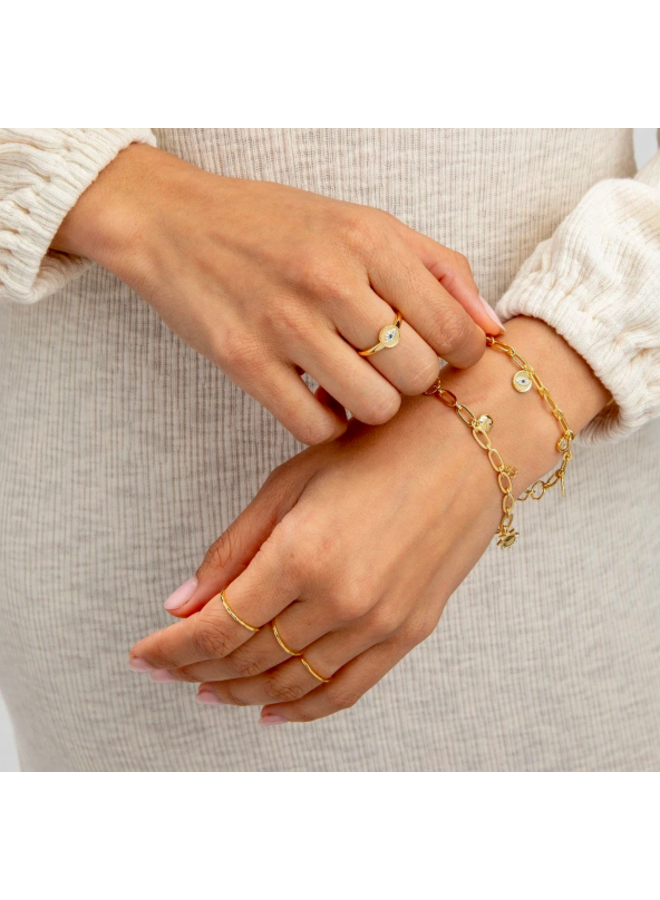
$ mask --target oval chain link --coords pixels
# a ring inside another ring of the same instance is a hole
[[[510,346],[499,341],[490,335],[486,335],[486,340],[489,347],[507,355],[523,370],[528,374],[537,390],[561,428],[562,434],[556,445],[556,449],[562,454],[562,462],[547,480],[539,479],[526,489],[517,499],[522,502],[530,498],[534,500],[540,500],[549,489],[559,482],[561,486],[562,497],[566,494],[564,482],[567,463],[573,458],[571,444],[575,436],[570,428],[562,411],[557,405],[538,375],[530,364]]]
[[[434,395],[446,406],[453,409],[458,417],[471,431],[472,435],[476,442],[487,454],[490,465],[496,473],[498,485],[503,495],[501,505],[502,515],[496,535],[498,538],[497,545],[504,548],[512,546],[518,536],[518,532],[513,528],[513,509],[516,499],[513,493],[513,486],[512,479],[517,473],[516,468],[505,464],[499,452],[493,446],[488,434],[473,412],[467,406],[458,402],[456,396],[452,392],[443,388],[439,377],[432,387],[424,393],[428,395]]]

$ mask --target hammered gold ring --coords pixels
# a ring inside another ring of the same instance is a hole
[[[271,625],[272,631],[275,638],[280,647],[288,654],[295,657],[302,657],[302,651],[298,652],[293,650],[285,643],[280,634],[276,622],[276,618],[272,620]]]
[[[229,605],[224,594],[224,588],[220,592],[220,598],[226,611],[235,622],[252,632],[257,632],[261,630],[261,627],[251,625],[238,616]]]
[[[331,680],[331,678],[326,678],[317,673],[302,655],[300,655],[300,661],[311,675],[320,682],[325,683],[329,683]]]
[[[378,337],[378,343],[364,350],[358,350],[358,354],[363,357],[370,356],[383,349],[396,347],[401,339],[400,327],[402,323],[402,316],[400,312],[396,310],[396,317],[393,324],[384,326],[380,331]]]

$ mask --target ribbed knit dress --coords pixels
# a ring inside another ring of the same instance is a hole
[[[3,130],[0,136],[0,685],[15,727],[21,764],[25,770],[261,770],[278,771],[657,770],[660,763],[660,325],[660,155],[635,177],[631,130],[284,130],[197,129]],[[152,309],[112,274],[88,262],[47,251],[53,236],[77,198],[119,151],[133,141],[148,141],[218,175],[269,180],[380,208],[469,257],[480,290],[503,319],[519,314],[544,318],[583,356],[612,394],[616,404],[587,427],[576,443],[564,500],[557,490],[515,512],[525,539],[505,553],[492,545],[451,599],[436,631],[351,709],[314,723],[258,728],[258,708],[204,707],[194,702],[192,684],[157,685],[127,669],[128,650],[137,639],[171,622],[162,601],[197,568],[206,549],[249,502],[269,472],[301,446],[255,401],[169,331]]]

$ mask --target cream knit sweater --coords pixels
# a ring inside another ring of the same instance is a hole
[[[16,728],[22,765],[29,769],[651,769],[660,766],[660,605],[657,586],[660,545],[660,429],[651,420],[660,416],[660,154],[635,176],[629,129],[592,130],[2,129],[0,133],[0,301],[0,601],[0,684]],[[86,261],[47,251],[63,217],[104,166],[133,141],[154,143],[218,174],[280,181],[381,208],[469,256],[477,282],[504,320],[520,313],[547,321],[585,358],[616,401],[584,430],[563,500],[552,497],[521,511],[525,541],[507,557],[491,547],[452,599],[437,631],[352,710],[313,725],[255,730],[253,709],[198,709],[183,686],[155,686],[126,671],[126,653],[135,639],[168,621],[161,600],[196,568],[205,548],[248,502],[267,473],[299,447],[257,404],[169,332],[151,309],[109,273]]]

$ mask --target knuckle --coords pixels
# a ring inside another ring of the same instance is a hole
[[[438,376],[440,368],[439,359],[434,352],[430,349],[428,354],[424,353],[424,359],[418,363],[408,377],[409,392],[414,395],[422,393],[431,386]]]
[[[443,307],[437,310],[434,315],[434,328],[437,338],[436,350],[441,357],[455,356],[467,365],[471,365],[479,359],[485,347],[485,339],[481,350],[479,338],[479,330],[464,310],[456,304],[456,308]]]
[[[341,711],[353,707],[362,696],[361,692],[347,687],[337,687],[332,693],[329,699],[332,707],[336,711]]]
[[[438,310],[435,316],[435,325],[443,351],[452,350],[460,347],[468,340],[469,334],[469,328],[465,313],[459,308],[455,309],[444,307]]]
[[[364,412],[360,418],[365,424],[372,425],[379,425],[388,422],[399,410],[401,403],[401,395],[394,389],[389,389],[385,387],[372,395],[365,404]]]
[[[206,607],[198,614],[192,639],[195,647],[206,658],[220,658],[225,656],[229,650],[228,636],[226,632],[226,621],[215,612],[208,613]]]
[[[238,706],[246,706],[251,705],[249,701],[239,696],[227,685],[223,683],[221,691],[218,694],[222,701],[231,705]]]
[[[341,227],[343,239],[348,247],[359,252],[367,247],[373,240],[375,230],[374,216],[370,215],[368,211],[356,205],[346,210],[342,218]]]
[[[289,302],[278,304],[270,308],[270,319],[267,330],[274,331],[289,340],[297,342],[303,340],[308,341],[310,333],[314,327],[309,309],[299,300],[295,301],[290,299]]]
[[[240,334],[234,329],[228,329],[221,331],[212,339],[212,356],[223,371],[240,374],[253,372],[262,368],[266,357],[263,351],[263,347],[248,334]]]
[[[349,623],[364,616],[372,607],[372,597],[367,585],[361,586],[359,582],[351,582],[333,596],[332,602],[333,612],[338,624]]]
[[[174,671],[178,680],[189,683],[198,683],[202,681],[200,677],[195,675],[193,666],[185,666],[176,669]]]
[[[301,560],[302,554],[297,551],[300,532],[300,521],[301,517],[294,508],[281,519],[275,526],[260,552],[268,552],[286,560],[287,566],[296,566]]]
[[[424,620],[411,623],[400,629],[399,634],[400,641],[405,647],[410,648],[414,647],[426,640],[434,631],[438,621]]]
[[[397,616],[397,609],[379,609],[371,619],[370,624],[370,628],[374,636],[382,641],[390,637],[397,631],[400,626],[400,616]]]
[[[231,535],[230,531],[226,531],[210,546],[205,555],[202,567],[203,570],[222,570],[231,557],[232,553],[231,540]]]
[[[226,657],[222,662],[227,674],[236,677],[251,677],[260,674],[266,667],[262,658],[237,651]]]
[[[297,276],[298,286],[306,295],[310,295],[321,300],[331,299],[335,301],[350,301],[355,291],[349,288],[345,272],[345,266],[340,265],[339,260],[335,261],[325,255],[321,257],[310,257],[299,266]]]
[[[172,663],[170,655],[165,646],[165,631],[168,629],[164,629],[153,634],[147,657],[148,661],[158,668],[168,668]]]
[[[291,702],[300,699],[306,692],[303,686],[287,677],[283,676],[280,671],[276,670],[266,678],[264,684],[264,690],[269,699],[281,702]]]
[[[292,432],[299,442],[312,446],[328,442],[336,436],[337,427],[335,422],[327,415],[310,418],[302,418],[297,424]]]
[[[457,268],[462,272],[466,272],[471,274],[471,267],[468,258],[463,254],[457,251],[453,251],[454,255],[454,260]]]

